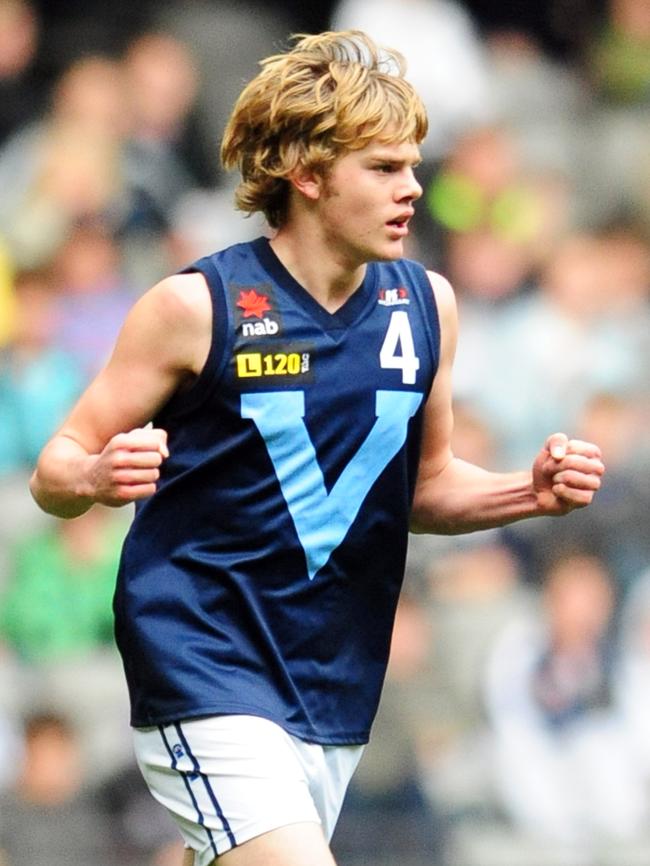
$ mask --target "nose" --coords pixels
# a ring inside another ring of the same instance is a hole
[[[415,201],[420,198],[423,192],[422,186],[420,185],[415,176],[413,169],[409,167],[405,169],[403,182],[400,186],[398,192],[398,200]]]

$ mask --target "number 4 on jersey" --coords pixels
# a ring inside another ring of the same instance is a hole
[[[380,351],[380,364],[383,369],[397,369],[402,371],[402,383],[411,385],[416,383],[416,373],[420,366],[420,359],[416,356],[413,338],[408,316],[405,311],[396,311],[392,314],[382,347]]]

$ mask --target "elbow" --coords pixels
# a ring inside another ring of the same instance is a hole
[[[409,529],[411,533],[416,534],[454,535],[462,531],[453,519],[445,518],[442,509],[438,508],[432,503],[416,497],[410,514]]]
[[[38,467],[34,469],[29,481],[29,489],[32,497],[41,510],[49,513],[47,506],[47,498],[44,493],[40,480]]]
[[[416,488],[415,494],[410,514],[409,527],[410,532],[414,534],[445,534],[439,526],[439,522],[437,518],[436,510],[429,498],[424,495],[426,488],[421,483]]]
[[[411,511],[409,526],[411,532],[415,534],[432,534],[448,536],[468,533],[480,528],[468,513],[462,497],[454,494],[453,490],[445,490],[439,485],[422,485],[416,491]]]
[[[433,524],[429,516],[422,507],[421,503],[415,501],[411,510],[409,522],[409,529],[412,534],[424,534],[429,533],[432,531],[429,527]]]
[[[415,534],[432,534],[449,535],[456,534],[460,531],[456,524],[456,517],[453,505],[454,499],[451,493],[447,479],[448,471],[454,460],[452,453],[446,453],[443,458],[427,464],[421,463],[414,493],[409,526],[411,532]]]
[[[37,466],[31,476],[29,483],[29,489],[32,497],[39,508],[45,513],[58,518],[71,519],[79,516],[87,511],[93,502],[59,496],[48,490],[48,486],[43,482]]]
[[[471,531],[452,521],[445,521],[432,514],[425,514],[416,515],[412,513],[410,518],[409,529],[412,534],[456,535]]]

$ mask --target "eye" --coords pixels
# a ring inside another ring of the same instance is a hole
[[[383,164],[378,164],[375,168],[378,172],[388,174],[393,173],[397,170],[395,165],[390,163],[385,163]]]

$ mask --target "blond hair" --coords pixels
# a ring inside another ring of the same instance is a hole
[[[361,149],[372,140],[421,142],[427,131],[426,113],[419,97],[405,78],[405,60],[399,52],[378,46],[362,31],[343,31],[293,37],[298,41],[290,51],[269,57],[261,62],[262,71],[245,87],[235,105],[225,131],[221,149],[222,163],[226,169],[239,169],[242,178],[235,195],[237,207],[246,213],[263,212],[272,228],[281,226],[286,218],[290,174],[302,165],[324,175],[337,156],[347,151]]]

